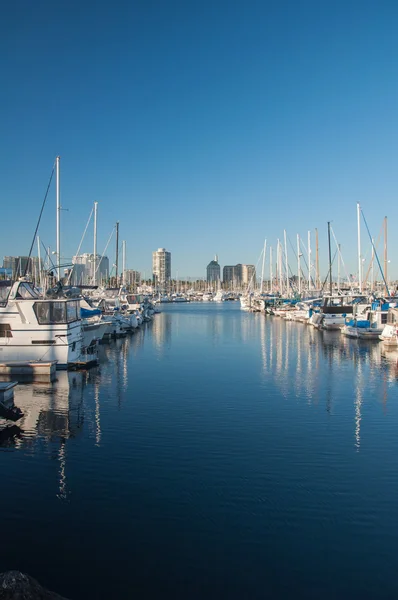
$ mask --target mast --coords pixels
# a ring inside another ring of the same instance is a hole
[[[266,248],[267,241],[265,239],[263,251],[262,269],[261,282],[261,287],[260,292],[262,295],[263,291],[264,273],[265,264]]]
[[[362,290],[362,269],[361,248],[361,239],[360,234],[361,236],[360,227],[360,215],[361,211],[359,202],[358,204],[357,202],[357,225],[358,247],[358,279],[359,291],[361,294]]]
[[[315,229],[316,235],[316,284],[317,288],[320,288],[320,282],[319,263],[319,246],[318,233],[318,229]]]
[[[374,251],[374,241],[372,237],[372,248],[371,267],[371,292],[375,291],[374,290],[374,260],[375,256]]]
[[[97,208],[98,202],[94,202],[94,243],[93,252],[94,256],[93,257],[93,285],[96,285],[97,255]]]
[[[341,244],[338,244],[338,269],[337,280],[338,290],[340,293],[340,270],[341,252]]]
[[[287,239],[286,230],[284,230],[284,240],[285,254],[285,258],[286,278],[286,296],[290,295],[289,294],[289,281],[288,264],[287,245]]]
[[[331,252],[331,248],[330,229],[330,222],[328,222],[328,239],[329,259],[329,279],[330,291],[330,295],[333,295],[332,282],[332,267]]]
[[[119,222],[116,222],[116,258],[115,262],[116,272],[116,287],[118,287],[118,264],[119,244]]]
[[[57,276],[59,282],[61,278],[60,257],[60,209],[61,211],[60,202],[60,156],[57,156],[56,159],[56,245],[57,267]]]
[[[384,221],[384,274],[385,280],[388,285],[388,258],[387,237],[387,216],[385,216]]]
[[[282,296],[282,283],[281,262],[281,246],[279,238],[277,241],[277,268],[276,273],[277,271],[278,289],[279,292]]]
[[[311,290],[311,233],[312,232],[308,231],[308,290]]]
[[[124,239],[122,242],[122,282],[124,286],[126,282],[125,274],[126,266],[126,242]]]
[[[298,278],[298,292],[301,297],[301,264],[300,241],[300,237],[298,233],[297,235],[297,258]]]
[[[270,292],[273,293],[273,274],[272,257],[272,247],[270,247]]]
[[[40,286],[42,289],[42,278],[41,259],[40,238],[39,235],[38,237],[37,235],[38,254],[38,259],[39,277]]]

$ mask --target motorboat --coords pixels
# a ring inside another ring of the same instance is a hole
[[[78,298],[67,298],[61,295],[61,288],[50,290],[42,298],[31,282],[22,279],[16,282],[8,281],[0,281],[0,361],[57,361],[57,368],[66,368],[71,364],[79,360],[82,352],[82,344],[83,338],[80,311],[80,302]]]

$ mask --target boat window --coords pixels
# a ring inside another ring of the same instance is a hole
[[[39,302],[35,303],[33,307],[39,324],[51,324],[51,302]]]
[[[50,304],[52,304],[52,321],[55,323],[65,323],[66,321],[66,309],[65,302],[58,302],[56,301]]]
[[[39,324],[60,324],[73,322],[79,319],[78,312],[78,301],[47,301],[45,302],[36,302],[33,306]]]
[[[387,313],[382,313],[381,316],[381,324],[386,324],[387,322],[387,315],[388,317]]]
[[[29,285],[30,284],[22,283],[19,286],[15,297],[18,299],[34,299],[38,297],[36,293],[34,291]]]
[[[11,326],[8,324],[0,324],[0,338],[9,338],[13,337],[12,334],[11,330]]]
[[[6,306],[11,289],[12,285],[13,284],[9,281],[0,281],[0,306]]]
[[[392,310],[387,313],[388,317],[387,318],[387,323],[391,324],[395,324],[397,321],[397,315],[394,310],[393,312]]]
[[[67,307],[67,322],[70,323],[74,321],[78,320],[78,303],[75,301],[70,301],[66,303]]]

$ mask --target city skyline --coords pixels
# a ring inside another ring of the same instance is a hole
[[[327,222],[331,221],[349,273],[357,273],[356,238],[356,203],[360,201],[372,236],[377,240],[384,216],[388,215],[390,276],[398,277],[398,239],[393,235],[398,219],[396,154],[398,85],[393,58],[398,50],[396,27],[398,4],[385,0],[378,3],[343,2],[321,5],[315,1],[272,3],[240,0],[232,5],[225,0],[205,0],[198,6],[178,1],[135,6],[123,1],[117,6],[104,2],[85,2],[76,13],[69,5],[54,6],[47,0],[34,6],[23,0],[25,19],[21,19],[20,5],[9,3],[3,12],[4,31],[0,41],[4,58],[1,104],[4,121],[0,147],[2,216],[7,225],[1,235],[0,254],[27,256],[56,154],[61,156],[61,256],[74,257],[94,201],[98,201],[98,253],[114,255],[106,246],[115,222],[120,220],[120,240],[127,240],[127,267],[151,273],[151,252],[160,244],[173,249],[173,270],[182,273],[201,273],[213,247],[232,264],[256,264],[265,237],[274,250],[285,229],[294,247],[297,233],[304,239],[318,228],[321,273],[328,271]],[[55,250],[55,196],[53,180],[39,229],[44,245]],[[363,223],[363,256],[368,263],[371,252],[369,238]],[[82,252],[92,252],[92,232],[89,228]],[[15,235],[16,215],[22,215]]]

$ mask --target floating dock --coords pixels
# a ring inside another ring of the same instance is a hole
[[[56,378],[56,369],[57,361],[50,361],[46,362],[38,361],[10,361],[0,363],[0,379],[8,381],[13,380],[18,382],[25,381],[48,381],[53,382]]]
[[[22,411],[14,405],[14,388],[19,384],[16,382],[0,382],[0,417],[4,418],[9,420],[16,421],[22,417],[23,415]]]

